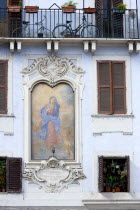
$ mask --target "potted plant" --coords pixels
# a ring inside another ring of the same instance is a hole
[[[26,13],[38,13],[39,7],[37,6],[25,6],[25,9]]]
[[[75,13],[77,3],[72,2],[74,1],[70,1],[66,3],[62,6],[62,9],[63,13]]]
[[[89,14],[97,13],[96,12],[96,8],[87,7],[89,8],[85,8],[83,9],[84,13]]]
[[[122,3],[121,3],[115,8],[113,8],[113,13],[120,14],[125,14],[126,8],[127,10],[127,5]]]
[[[105,186],[106,184],[105,191],[107,192],[111,192],[112,180],[111,181],[110,176],[107,176],[105,180]]]
[[[8,6],[8,11],[14,13],[19,13],[21,10],[22,5],[22,1],[18,1],[20,2],[16,5],[10,6]]]

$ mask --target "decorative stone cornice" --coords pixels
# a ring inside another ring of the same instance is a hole
[[[47,79],[52,84],[56,82],[58,80],[63,77],[69,72],[76,75],[81,75],[85,72],[80,68],[75,66],[72,62],[72,61],[67,58],[61,58],[54,55],[50,55],[52,56],[47,56],[44,58],[40,58],[36,59],[30,67],[23,69],[22,73],[25,74],[30,74],[36,71],[41,75]]]
[[[77,180],[86,178],[81,169],[69,167],[65,162],[57,160],[56,158],[52,157],[47,161],[41,161],[40,166],[34,166],[36,167],[31,169],[27,168],[26,167],[23,176],[23,177],[33,183],[37,184],[40,187],[38,188],[42,188],[46,191],[44,192],[53,193],[57,193],[61,192],[64,188],[68,188],[68,185],[75,183]]]

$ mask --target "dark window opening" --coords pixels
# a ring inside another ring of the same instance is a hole
[[[129,192],[130,190],[130,177],[129,156],[121,157],[105,157],[101,156],[100,158],[99,156],[99,191],[102,192]]]

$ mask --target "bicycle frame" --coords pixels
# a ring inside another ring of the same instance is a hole
[[[81,29],[90,24],[92,23],[87,22],[85,17],[83,17],[83,23],[80,24],[76,29],[72,29],[72,28],[71,24],[67,25],[66,23],[66,25],[71,32],[71,34],[77,34],[80,30]]]

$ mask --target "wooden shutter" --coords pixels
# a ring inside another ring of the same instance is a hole
[[[114,12],[113,17],[112,25],[113,33],[113,38],[122,38],[123,36],[123,14],[115,14]],[[114,9],[116,7],[121,3],[123,3],[123,0],[113,0],[113,5]]]
[[[112,62],[112,72],[113,88],[113,113],[118,114],[123,114],[121,113],[125,114],[126,112],[126,95],[125,78],[125,63],[123,62],[114,62],[116,61]]]
[[[126,160],[127,170],[127,192],[130,192],[130,160],[129,156],[126,156]]]
[[[112,114],[112,89],[111,72],[111,62],[107,61],[102,61],[104,62],[98,62],[98,109],[99,113],[104,114]]]
[[[6,114],[7,112],[7,79],[8,65],[8,61],[0,61],[0,114]]]
[[[97,10],[96,15],[96,25],[98,28],[100,33],[100,37],[103,37],[103,14],[102,16],[103,12],[103,0],[96,0],[95,2],[95,6]]]
[[[21,192],[22,190],[22,158],[7,158],[7,192],[16,193]]]
[[[99,176],[98,180],[99,184],[98,182],[99,189],[99,192],[103,192],[104,190],[104,183],[103,170],[103,156],[100,156],[98,160],[99,160]]]

